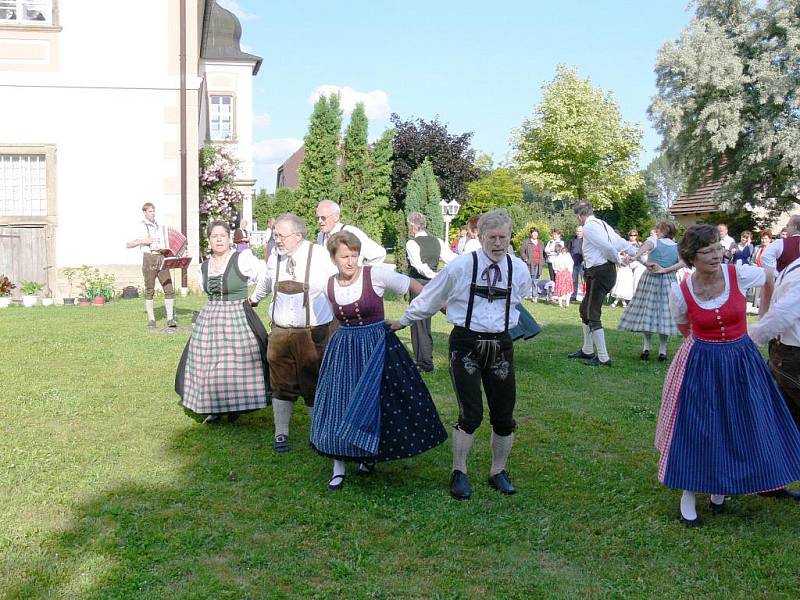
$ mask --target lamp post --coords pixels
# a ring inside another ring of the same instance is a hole
[[[445,232],[444,241],[449,247],[449,230],[450,224],[454,217],[457,215],[460,208],[460,204],[454,200],[448,201],[442,199],[439,204],[441,209],[442,215],[445,225]]]

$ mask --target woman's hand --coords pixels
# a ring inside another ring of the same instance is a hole
[[[666,270],[660,265],[656,263],[648,263],[644,266],[652,273],[657,274],[662,274],[666,272]]]
[[[405,326],[401,324],[399,320],[394,320],[386,319],[385,322],[390,328],[393,331],[397,331],[404,328]]]

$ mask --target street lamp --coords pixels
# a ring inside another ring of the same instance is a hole
[[[439,203],[445,225],[445,232],[444,241],[449,247],[449,230],[450,224],[454,217],[457,215],[460,208],[460,204],[454,200],[448,201],[442,199]]]

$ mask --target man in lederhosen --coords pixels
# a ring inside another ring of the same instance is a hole
[[[295,400],[302,396],[307,406],[313,406],[320,366],[329,337],[333,313],[324,291],[329,277],[337,272],[326,250],[304,239],[307,232],[305,221],[295,215],[288,213],[278,217],[273,228],[273,238],[276,244],[276,252],[271,255],[267,263],[268,276],[272,284],[272,301],[269,309],[271,329],[267,354],[272,392],[272,402],[275,427],[274,451],[288,452],[289,425]]]
[[[410,238],[406,243],[406,250],[409,267],[409,276],[425,287],[437,274],[440,260],[447,264],[457,257],[443,241],[428,234],[426,230],[426,218],[421,212],[410,212],[407,218],[407,222]],[[431,330],[431,318],[421,320],[411,323],[411,338],[416,363],[419,369],[426,372],[434,371],[433,356],[433,342]],[[409,292],[411,301],[416,297],[413,293]]]
[[[457,499],[469,499],[472,491],[467,475],[467,457],[483,415],[481,384],[486,394],[492,432],[491,438],[492,462],[488,484],[507,495],[516,491],[505,468],[512,447],[516,425],[513,415],[516,395],[513,343],[508,331],[518,323],[519,313],[515,307],[530,293],[531,281],[527,267],[520,259],[507,255],[513,222],[504,210],[493,210],[483,215],[478,223],[479,237],[482,249],[459,257],[446,266],[411,303],[399,321],[392,323],[392,328],[397,329],[430,317],[443,306],[447,306],[447,319],[454,325],[449,341],[451,378],[459,408],[458,423],[453,433],[453,465],[450,482],[450,495]]]
[[[617,264],[621,262],[620,253],[625,252],[632,256],[636,254],[638,248],[622,238],[608,224],[594,216],[591,204],[586,201],[579,201],[574,208],[576,218],[583,227],[583,239],[582,250],[585,267],[584,276],[586,284],[586,292],[580,304],[579,312],[582,321],[583,337],[582,349],[568,355],[571,359],[587,359],[585,364],[591,366],[611,366],[611,361],[606,344],[604,331],[601,320],[601,311],[607,295],[615,285]]]
[[[155,207],[153,203],[147,202],[142,206],[143,218],[139,225],[141,237],[128,242],[126,248],[139,248],[142,254],[142,269],[145,291],[144,290],[145,304],[149,328],[156,328],[156,321],[154,313],[154,295],[156,278],[160,283],[164,293],[168,327],[175,328],[177,323],[174,317],[174,303],[175,295],[170,270],[163,267],[163,256],[160,251],[164,246],[165,240],[161,239],[161,227],[155,222]]]

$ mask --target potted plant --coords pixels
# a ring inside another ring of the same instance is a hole
[[[76,268],[68,267],[63,270],[63,274],[67,281],[69,291],[68,296],[63,299],[64,305],[74,305],[75,299],[72,295],[73,282],[78,275],[80,271]]]
[[[41,297],[41,302],[42,306],[52,306],[54,302],[50,288],[45,286],[44,290],[44,294],[42,298]]]
[[[85,296],[91,300],[96,305],[100,305],[104,304],[112,299],[114,291],[113,286],[114,280],[114,276],[109,274],[105,274],[94,268],[87,268],[83,281],[85,292]]]
[[[34,281],[23,281],[20,289],[22,296],[23,306],[28,307],[32,307],[36,305],[38,300],[38,293],[44,288],[44,284]]]
[[[5,308],[9,306],[11,302],[11,296],[12,290],[16,288],[16,285],[9,280],[7,276],[3,275],[0,279],[0,308]]]
[[[91,304],[91,300],[88,296],[88,291],[91,286],[93,280],[99,272],[96,268],[91,267],[87,265],[82,265],[82,266],[74,269],[74,276],[77,280],[82,292],[78,300],[80,306],[88,306]]]

